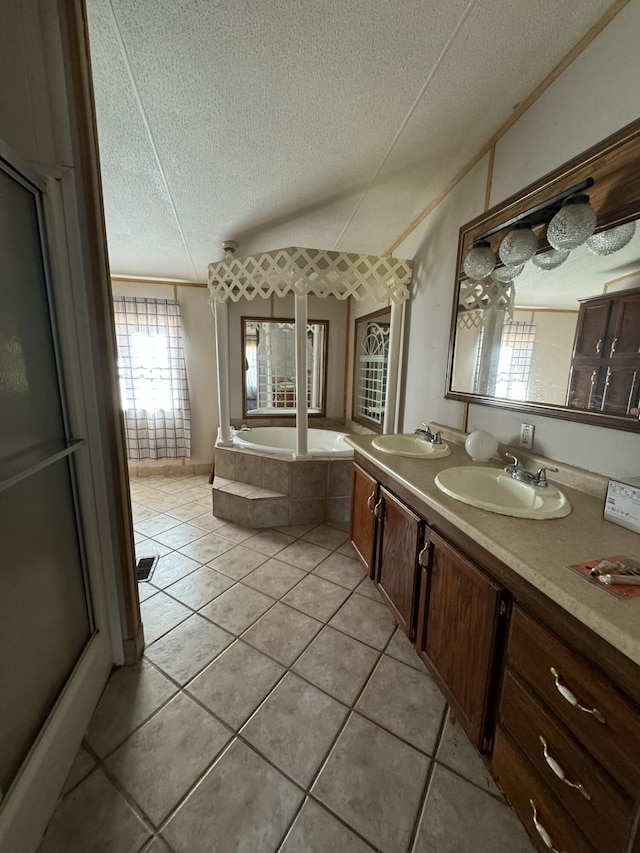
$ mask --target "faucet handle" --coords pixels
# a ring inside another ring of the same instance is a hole
[[[505,456],[510,458],[514,461],[507,467],[517,467],[517,468],[521,467],[521,464],[518,458],[514,455],[506,451]]]
[[[554,472],[558,472],[559,469],[556,467],[543,467],[538,469],[536,477],[536,485],[541,486],[547,486],[548,484],[546,473],[547,471]]]

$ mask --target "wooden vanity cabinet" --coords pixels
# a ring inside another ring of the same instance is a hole
[[[429,531],[429,562],[423,567],[416,641],[416,650],[427,667],[431,671],[449,700],[457,718],[478,750],[486,753],[491,741],[491,722],[490,704],[495,695],[498,656],[496,647],[501,624],[508,617],[504,591],[465,556],[435,532]]]
[[[374,567],[377,525],[377,520],[375,514],[375,506],[379,499],[378,490],[378,482],[358,465],[354,463],[353,470],[352,496],[351,507],[351,542],[360,560],[371,578],[374,576]]]

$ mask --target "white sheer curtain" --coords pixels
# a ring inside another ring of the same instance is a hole
[[[180,306],[175,300],[114,297],[115,324],[118,349],[118,366],[124,415],[128,459],[188,458],[190,454],[190,410],[186,368],[183,351]]]

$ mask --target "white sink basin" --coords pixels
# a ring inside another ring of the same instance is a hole
[[[450,449],[446,443],[434,444],[426,441],[420,436],[410,433],[408,434],[387,434],[376,437],[372,443],[373,447],[385,453],[408,457],[437,459],[445,457],[450,455]]]
[[[503,471],[496,468],[468,466],[464,467],[450,468],[440,472],[435,478],[435,484],[442,492],[455,499],[472,506],[489,511],[513,517],[533,519],[547,519],[567,516],[571,511],[571,506],[563,493],[553,486],[537,487],[515,480]]]

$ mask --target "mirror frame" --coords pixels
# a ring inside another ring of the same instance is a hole
[[[296,411],[295,407],[284,409],[280,412],[273,412],[267,413],[247,410],[247,390],[245,361],[246,357],[246,350],[245,331],[247,322],[258,322],[289,323],[295,326],[295,317],[269,317],[241,316],[241,362],[242,384],[242,401],[243,419],[250,418],[256,418],[267,419],[287,417],[295,417]],[[324,327],[322,384],[323,384],[322,406],[320,411],[313,412],[308,411],[308,418],[326,418],[328,340],[329,334],[329,321],[307,318],[307,325],[319,325]]]
[[[455,339],[460,282],[467,279],[462,263],[477,236],[508,222],[557,194],[590,177],[595,181],[588,191],[591,206],[598,216],[597,233],[640,217],[640,119],[638,119],[507,199],[462,226],[459,236],[445,391],[445,398],[519,412],[534,414],[633,432],[640,432],[640,419],[632,420],[623,416],[594,412],[535,402],[510,401],[452,389]],[[496,253],[504,231],[500,229],[487,238]],[[541,237],[538,252],[550,248],[545,237]]]

